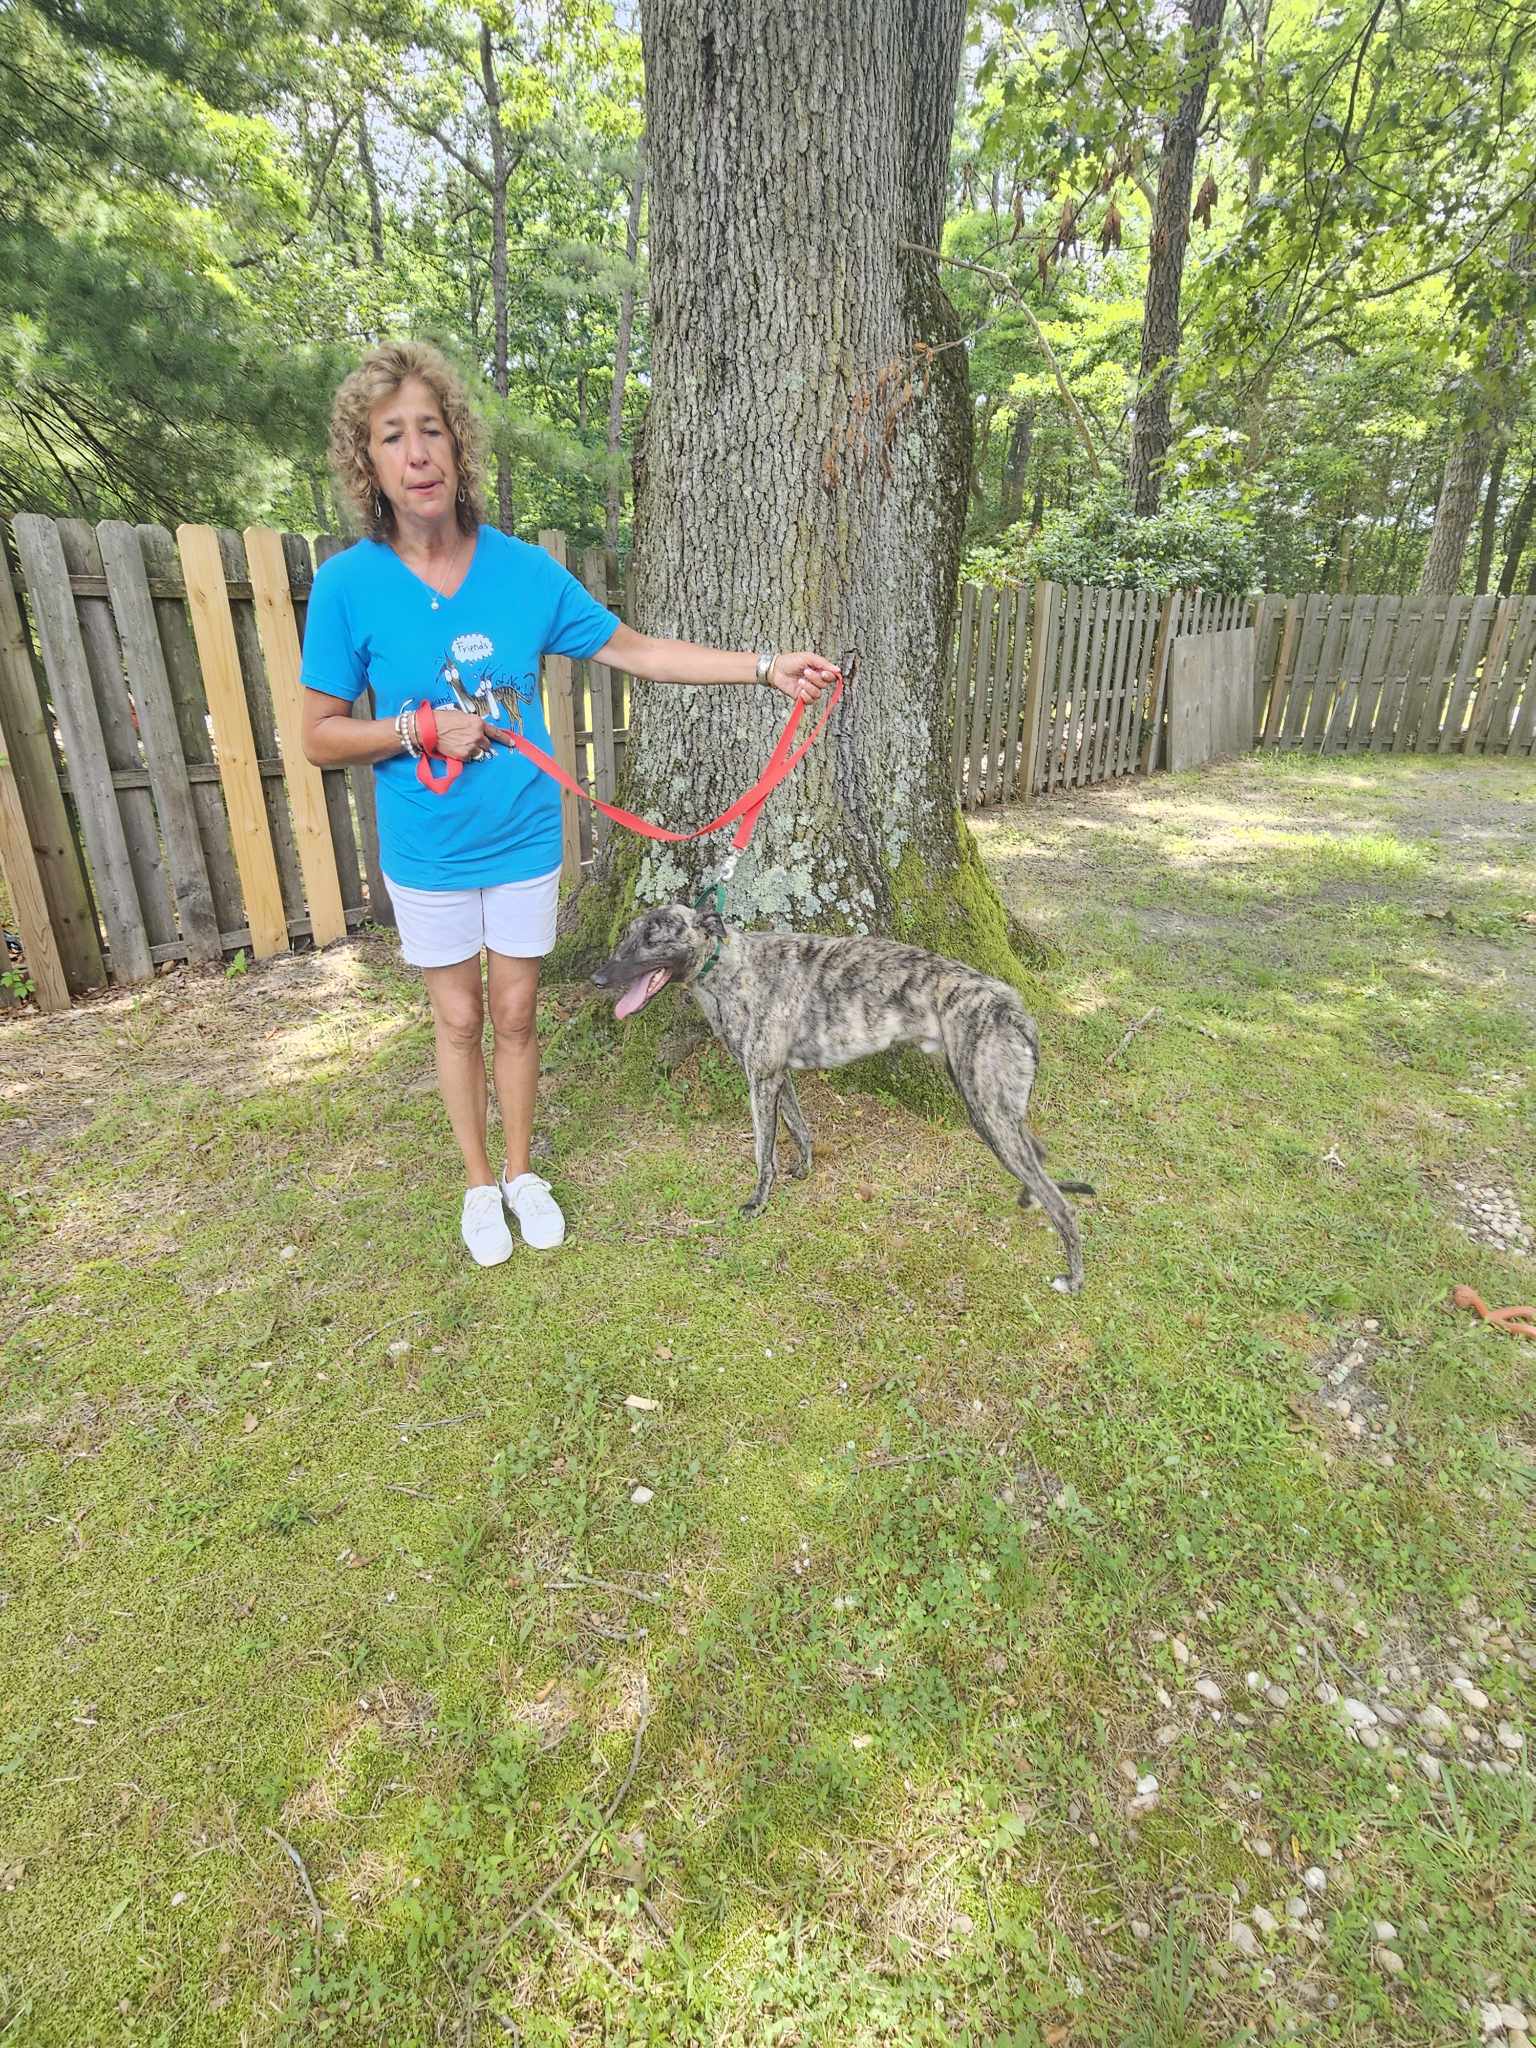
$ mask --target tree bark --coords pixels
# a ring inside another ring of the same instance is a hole
[[[1512,514],[1507,530],[1505,555],[1498,586],[1499,595],[1504,596],[1513,594],[1521,560],[1527,545],[1536,508],[1536,472],[1526,482]]]
[[[1151,234],[1138,385],[1128,483],[1134,513],[1148,517],[1158,510],[1168,449],[1172,440],[1172,396],[1178,367],[1182,278],[1189,236],[1192,186],[1197,145],[1225,9],[1225,0],[1188,0],[1189,43],[1185,87],[1163,147]]]
[[[495,392],[505,401],[509,390],[509,327],[507,226],[508,148],[501,117],[501,95],[491,30],[482,18],[479,33],[481,83],[486,105],[492,166],[490,184],[492,216],[491,266],[492,270],[494,337],[492,373]],[[497,463],[498,523],[503,531],[512,530],[512,486],[508,456],[501,451]]]
[[[642,9],[649,153],[652,386],[639,471],[628,617],[640,630],[733,648],[857,649],[861,670],[824,737],[765,811],[730,888],[731,918],[807,928],[891,932],[1017,972],[1001,907],[958,820],[947,755],[945,684],[969,475],[971,416],[960,330],[929,251],[938,248],[965,0],[828,0],[810,15],[787,0],[645,0]],[[785,699],[759,687],[696,689],[636,684],[625,801],[674,827],[704,820],[725,807],[759,772],[785,719]],[[571,958],[602,942],[633,905],[697,889],[725,855],[723,839],[670,850],[617,833],[589,909],[579,908]],[[814,120],[804,111],[858,102],[857,122]]]
[[[1433,528],[1417,587],[1418,595],[1449,595],[1456,591],[1487,465],[1492,436],[1487,427],[1467,427],[1455,440],[1448,458],[1437,502]]]
[[[1025,483],[1032,447],[1036,407],[1032,401],[1019,406],[1014,416],[1004,460],[1002,500],[1002,523],[1006,527],[1016,524],[1022,518]]]
[[[1496,541],[1501,490],[1509,443],[1501,438],[1494,450],[1489,469],[1482,510],[1475,587],[1475,595],[1485,595],[1488,590]]]
[[[632,344],[636,291],[633,275],[638,261],[640,229],[647,174],[647,164],[642,141],[631,189],[626,238],[626,256],[631,275],[621,294],[607,432],[607,451],[609,463],[605,518],[606,548],[617,553],[623,490],[617,459],[622,444],[623,406]]]
[[[384,260],[383,222],[380,197],[367,122],[365,101],[360,98],[357,105],[356,120],[358,139],[359,164],[363,174],[369,205],[370,235],[374,264],[381,267]]]

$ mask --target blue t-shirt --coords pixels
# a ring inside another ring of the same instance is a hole
[[[465,580],[451,598],[441,598],[385,544],[364,538],[318,567],[309,599],[300,678],[307,687],[351,701],[371,685],[377,717],[393,718],[404,703],[455,706],[444,672],[451,664],[470,695],[491,684],[517,692],[516,705],[505,709],[486,696],[477,707],[489,722],[510,723],[547,752],[552,750],[538,686],[540,656],[547,652],[583,660],[603,647],[621,623],[545,550],[481,525]],[[382,867],[391,879],[411,888],[454,890],[528,880],[548,873],[562,863],[560,793],[554,781],[511,748],[495,743],[487,760],[467,763],[446,792],[437,795],[418,781],[417,763],[401,753],[374,765]]]

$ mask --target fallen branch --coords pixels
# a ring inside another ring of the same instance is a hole
[[[310,1904],[314,1930],[318,1935],[323,1929],[323,1912],[310,1880],[305,1864],[295,1847],[268,1825],[263,1831],[282,1848],[294,1865],[299,1875]]]
[[[529,1920],[542,1914],[543,1910],[578,1870],[623,1803],[638,1770],[648,1718],[648,1696],[637,1723],[631,1760],[623,1779],[599,1820],[580,1848],[535,1900],[509,1925],[498,1946],[503,1948]]]
[[[1138,1033],[1154,1018],[1160,1013],[1160,1006],[1155,1005],[1128,1028],[1115,1049],[1105,1062],[1106,1068],[1113,1065],[1125,1051]]]
[[[545,1590],[577,1590],[583,1587],[594,1588],[651,1604],[664,1604],[660,1595],[602,1579],[570,1571],[566,1578],[545,1582]]]

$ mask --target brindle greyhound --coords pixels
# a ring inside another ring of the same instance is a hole
[[[749,1081],[756,1144],[757,1186],[742,1214],[757,1215],[774,1185],[777,1124],[781,1113],[799,1154],[793,1177],[803,1178],[812,1163],[811,1138],[796,1096],[791,1069],[834,1067],[905,1043],[942,1056],[978,1134],[1021,1184],[1020,1206],[1039,1201],[1065,1245],[1069,1271],[1051,1283],[1060,1292],[1077,1293],[1083,1280],[1078,1222],[1062,1191],[1093,1194],[1088,1183],[1053,1181],[1025,1117],[1039,1058],[1037,1031],[1012,987],[955,961],[876,937],[830,938],[784,932],[745,933],[728,927],[715,911],[673,903],[645,912],[627,928],[613,957],[592,977],[600,987],[621,989],[614,1015],[633,1016],[669,982],[688,987],[714,1033],[738,1059]]]

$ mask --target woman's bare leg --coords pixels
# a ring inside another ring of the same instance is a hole
[[[536,1012],[540,959],[505,956],[492,950],[488,954],[488,993],[494,1037],[494,1081],[506,1145],[506,1174],[509,1182],[530,1170],[529,1152],[537,1095],[539,1064]]]
[[[486,1150],[488,1097],[483,1045],[484,1009],[480,955],[447,967],[425,969],[424,976],[433,1013],[439,1089],[463,1157],[467,1187],[491,1185],[497,1180]]]

